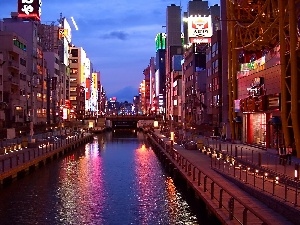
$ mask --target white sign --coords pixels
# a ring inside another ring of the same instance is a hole
[[[211,17],[210,15],[206,17],[194,16],[190,16],[188,19],[188,37],[191,38],[199,37],[210,38],[212,35],[212,22]]]

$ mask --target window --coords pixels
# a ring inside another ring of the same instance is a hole
[[[26,67],[26,60],[22,58],[20,58],[20,64]]]
[[[78,57],[78,49],[72,49],[71,52],[72,57]]]
[[[218,60],[215,60],[212,64],[212,74],[219,72],[218,71]]]
[[[24,51],[26,51],[26,45],[20,42],[18,39],[14,38],[13,41],[14,45],[23,50]]]

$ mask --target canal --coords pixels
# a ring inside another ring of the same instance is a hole
[[[106,225],[117,225],[180,224],[208,224],[203,218],[201,219],[195,209],[189,204],[183,192],[175,186],[174,182],[164,169],[144,137],[143,133],[131,131],[111,132],[96,136],[93,141],[75,151],[48,164],[17,181],[0,189],[0,224],[31,225],[35,224],[48,225],[58,224],[77,225],[85,224]]]

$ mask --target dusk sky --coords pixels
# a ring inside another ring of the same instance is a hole
[[[188,0],[181,1],[179,0],[133,0],[129,1],[121,0],[43,0],[42,5],[42,23],[49,24],[53,21],[57,24],[61,13],[68,21],[72,29],[72,41],[75,46],[83,47],[91,61],[96,71],[100,71],[101,75],[101,81],[107,93],[108,97],[126,87],[131,87],[137,90],[140,83],[143,79],[143,71],[150,62],[150,57],[155,57],[155,37],[157,33],[166,31],[163,27],[166,22],[166,7],[172,4],[182,5],[182,10],[186,11]],[[0,18],[6,18],[10,17],[10,12],[17,12],[17,0],[0,0]],[[79,28],[78,32],[75,29],[70,18],[73,16]],[[220,0],[210,0],[208,5],[220,4]]]

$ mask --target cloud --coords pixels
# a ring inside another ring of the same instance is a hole
[[[104,39],[116,39],[123,40],[123,41],[128,39],[129,34],[123,31],[112,31],[110,32],[105,34],[101,36],[100,37]]]

